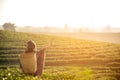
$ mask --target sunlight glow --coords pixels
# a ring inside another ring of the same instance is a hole
[[[103,27],[107,25],[109,25],[115,27],[120,27],[120,10],[119,12],[120,4],[119,6],[120,2],[119,0],[4,0],[4,2],[0,8],[2,8],[0,13],[0,25],[6,22],[12,22],[17,24],[15,25],[22,26],[28,25],[35,26],[52,26],[63,27],[65,23],[75,27],[79,26],[96,27]]]

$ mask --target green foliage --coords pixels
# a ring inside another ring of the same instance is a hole
[[[44,72],[42,77],[37,76],[35,77],[31,75],[23,74],[20,69],[16,68],[10,68],[4,69],[0,69],[0,74],[1,72],[0,76],[0,80],[94,80],[94,76],[91,70],[87,69],[81,70],[80,72],[79,68],[69,67],[69,70],[64,70],[63,68],[63,71],[59,71],[59,69],[58,68],[54,69],[57,71],[55,72],[51,69],[53,68],[49,69],[45,69],[47,70]]]
[[[16,26],[14,25],[16,24],[8,23],[4,23],[3,26],[4,30],[16,31],[15,30]]]
[[[20,69],[16,68],[6,68],[8,69],[3,70],[5,69],[0,69],[0,74],[1,72],[0,76],[0,80],[37,80],[37,77],[34,77],[30,75],[26,75],[22,73]]]
[[[50,71],[47,69],[46,68],[41,78],[31,76],[29,75],[23,75],[19,69],[18,70],[18,74],[24,78],[24,80],[36,79],[38,78],[38,80],[42,79],[43,80],[56,80],[57,77],[57,80],[92,80],[95,78],[93,74],[92,75],[93,72],[97,74],[94,74],[99,76],[96,76],[100,79],[107,79],[108,77],[112,77],[114,78],[120,76],[120,44],[114,44],[110,43],[93,41],[77,39],[72,38],[64,37],[51,36],[42,34],[34,34],[17,32],[9,31],[4,31],[0,30],[0,65],[8,66],[14,66],[14,65],[18,66],[19,63],[18,58],[20,53],[24,52],[24,51],[26,47],[26,42],[31,39],[35,41],[38,49],[42,48],[49,44],[52,40],[53,42],[53,46],[52,46],[46,50],[46,55],[45,66],[52,66],[51,68]],[[53,66],[73,66],[92,67],[96,67],[96,69],[94,68],[92,72],[91,69],[87,69],[83,70],[82,71],[77,68],[59,68],[63,70],[54,69],[56,70],[52,69],[54,68]],[[13,77],[14,70],[13,68],[12,68],[13,72],[10,72],[10,74],[7,73],[7,71],[2,70],[0,73],[3,72],[1,73],[8,77],[1,76],[3,77],[0,76],[0,80],[4,78],[9,78],[9,75],[11,75],[11,73]],[[18,79],[16,80],[19,80],[19,76],[16,75]],[[106,78],[104,78],[105,75],[109,76]],[[13,78],[12,76],[13,80],[14,80],[14,76]],[[22,80],[21,78],[20,76],[20,80]],[[98,67],[103,66],[100,68]],[[4,73],[5,71],[5,75]]]
[[[97,80],[118,80],[116,78],[107,76],[103,76],[105,77],[98,78]]]

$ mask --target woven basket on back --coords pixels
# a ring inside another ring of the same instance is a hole
[[[20,55],[20,62],[22,66],[24,73],[33,74],[36,72],[37,68],[37,64],[36,53],[24,53]]]

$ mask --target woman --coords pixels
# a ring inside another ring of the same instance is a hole
[[[33,41],[31,40],[27,42],[27,48],[25,52],[25,53],[20,54],[20,58],[19,56],[20,60],[20,66],[23,72],[27,74],[31,74],[35,76],[39,75],[40,77],[42,74],[45,62],[45,52],[46,48],[44,48],[37,52],[36,45],[37,44]]]

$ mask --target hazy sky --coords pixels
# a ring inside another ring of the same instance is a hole
[[[65,23],[71,26],[81,26],[97,27],[104,27],[107,25],[109,25],[115,27],[120,27],[120,0],[0,0],[0,25],[1,25],[6,22],[10,22],[14,23],[18,26],[23,26],[27,25],[36,26],[52,26],[63,27]]]

